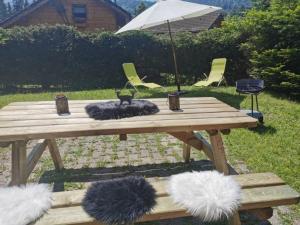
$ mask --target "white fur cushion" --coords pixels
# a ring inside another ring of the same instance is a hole
[[[26,225],[29,223],[34,221],[44,214],[44,212],[48,210],[51,207],[52,201],[51,199],[52,193],[49,189],[48,185],[42,184],[28,184],[27,186],[15,187],[8,187],[0,188],[0,225]]]
[[[221,174],[215,171],[207,171],[203,172],[189,172],[171,176],[169,183],[168,191],[174,202],[187,209],[188,212],[195,216],[199,217],[205,221],[217,221],[225,216],[228,217],[232,215],[238,208],[241,197],[241,191],[240,187],[232,177]]]

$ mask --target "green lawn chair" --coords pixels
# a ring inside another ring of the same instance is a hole
[[[219,58],[213,60],[210,74],[208,77],[205,73],[204,75],[206,76],[206,80],[203,80],[196,83],[193,85],[199,87],[204,86],[208,86],[214,83],[218,83],[218,87],[224,80],[225,82],[224,74],[226,66],[226,63],[227,59],[225,58]]]
[[[136,71],[135,66],[133,63],[125,63],[121,66],[123,66],[124,72],[127,78],[128,78],[128,82],[135,88],[139,86],[143,86],[148,88],[151,89],[157,88],[161,88],[163,87],[155,83],[146,83],[142,80],[146,78],[147,77],[142,77],[144,78],[140,79]]]

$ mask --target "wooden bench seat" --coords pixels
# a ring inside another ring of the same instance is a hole
[[[277,176],[271,173],[262,173],[258,174],[234,175],[234,179],[242,186],[242,202],[240,210],[260,209],[269,207],[273,207],[283,205],[297,204],[300,198],[299,194],[294,190],[284,183],[284,181]],[[77,190],[75,191],[71,191],[54,193],[53,204],[52,208],[41,219],[34,223],[34,225],[101,225],[83,211],[83,209],[80,205],[86,190]],[[143,217],[140,221],[151,221],[190,216],[184,209],[174,204],[166,192],[167,178],[153,178],[148,179],[157,191],[157,204],[152,213]]]

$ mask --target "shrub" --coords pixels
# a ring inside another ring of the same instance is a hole
[[[272,0],[268,9],[262,10],[250,10],[244,18],[231,19],[226,21],[222,29],[229,29],[234,33],[240,33],[243,40],[240,44],[240,48],[249,63],[249,74],[254,77],[263,79],[268,87],[279,92],[283,91],[291,93],[300,93],[300,41],[299,37],[300,33],[300,0],[294,0],[285,1],[281,0]]]
[[[130,32],[118,35],[108,32],[82,33],[71,27],[60,25],[55,26],[34,26],[25,28],[17,27],[10,29],[0,29],[0,82],[2,87],[29,85],[41,85],[45,88],[56,87],[82,89],[91,88],[120,88],[127,82],[122,69],[122,63],[133,62],[141,76],[147,75],[148,80],[165,85],[170,83],[174,85],[174,66],[169,36],[163,35],[159,36],[141,32]],[[202,73],[209,72],[210,64],[214,58],[225,57],[229,60],[225,75],[228,84],[233,84],[236,80],[250,76],[264,79],[268,87],[291,92],[300,91],[300,38],[300,11],[299,0],[290,0],[286,2],[282,0],[273,0],[265,10],[253,9],[247,12],[244,17],[237,16],[227,17],[221,28],[217,28],[197,34],[185,33],[175,35],[174,39],[180,75],[182,84],[190,85],[203,78]]]
[[[169,37],[161,36],[156,36],[142,32],[131,32],[119,35],[107,32],[89,33],[82,33],[71,27],[60,25],[55,26],[46,26],[18,27],[0,31],[0,81],[3,87],[29,85],[41,85],[46,89],[52,86],[67,88],[93,88],[122,87],[126,81],[121,65],[125,62],[134,62],[138,71],[142,76],[147,75],[148,80],[161,83],[166,80],[160,74],[174,74],[174,67]],[[206,32],[201,35],[187,34],[178,35],[175,40],[180,72],[183,84],[193,84],[203,72],[208,72],[211,60],[215,57],[233,57],[231,63],[240,57],[238,48],[233,48],[235,40],[230,40],[231,36],[224,36],[221,28],[211,32]],[[229,80],[235,80],[234,76],[237,71],[230,69],[230,75]]]

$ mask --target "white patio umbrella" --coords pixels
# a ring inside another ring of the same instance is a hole
[[[174,43],[171,30],[170,22],[173,22],[193,18],[199,17],[222,9],[218,7],[193,3],[180,0],[158,0],[155,4],[136,17],[118,31],[117,30],[116,34],[131,30],[142,30],[163,24],[167,24],[171,42],[174,61],[175,73],[176,85],[180,94],[180,82]]]

